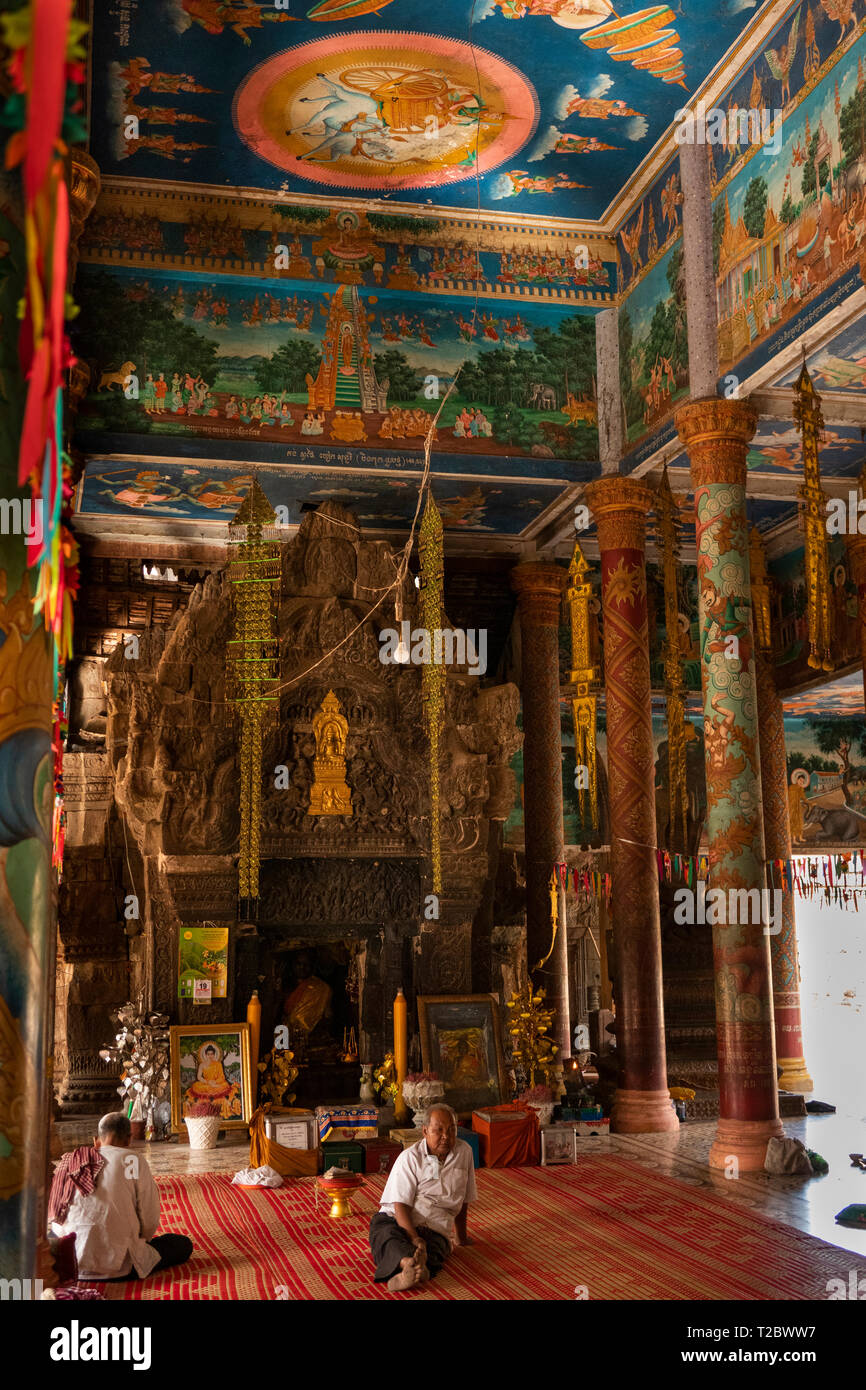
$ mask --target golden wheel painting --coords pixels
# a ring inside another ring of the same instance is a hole
[[[539,105],[532,85],[511,64],[483,50],[434,36],[385,33],[335,36],[297,46],[265,61],[248,76],[235,97],[234,116],[239,135],[259,156],[297,176],[334,187],[430,187],[483,175],[514,156],[535,133]]]

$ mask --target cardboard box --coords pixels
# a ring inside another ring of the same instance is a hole
[[[269,1115],[265,1117],[265,1127],[267,1138],[288,1149],[312,1151],[318,1147],[318,1140],[315,1118],[311,1112],[304,1114]]]
[[[396,1143],[400,1144],[403,1149],[407,1148],[421,1140],[423,1136],[423,1129],[396,1128],[389,1131],[389,1138]]]

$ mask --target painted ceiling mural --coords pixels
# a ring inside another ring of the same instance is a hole
[[[236,513],[252,482],[253,471],[178,460],[144,465],[124,459],[91,460],[77,490],[76,513],[79,519],[144,518],[151,521],[213,523],[216,534],[224,535],[226,525]],[[360,473],[343,468],[316,470],[263,467],[254,472],[274,508],[285,507],[289,526],[298,526],[303,513],[332,498],[349,507],[364,529],[405,532],[413,519],[417,501],[417,475],[396,477],[392,474]],[[433,492],[447,531],[517,535],[540,516],[555,501],[561,490],[558,484],[535,483],[529,488],[508,480],[489,481],[463,477],[433,477]]]
[[[450,0],[432,10],[427,0],[292,0],[284,6],[244,0],[127,0],[122,7],[97,7],[93,55],[93,152],[105,174],[311,194],[329,189],[364,198],[380,194],[416,202],[596,220],[623,186],[684,103],[750,23],[758,7],[749,0],[723,0],[715,6],[688,0],[648,6],[593,0]]]

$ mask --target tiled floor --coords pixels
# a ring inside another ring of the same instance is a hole
[[[851,1166],[850,1152],[866,1153],[866,1120],[838,1114],[785,1119],[784,1126],[788,1137],[801,1139],[808,1148],[824,1156],[830,1167],[825,1176],[801,1177],[777,1177],[762,1173],[743,1175],[735,1181],[708,1167],[709,1150],[715,1135],[715,1122],[690,1122],[680,1127],[680,1132],[642,1136],[616,1136],[611,1140],[614,1150],[659,1173],[666,1173],[688,1183],[706,1187],[765,1216],[794,1227],[836,1245],[866,1255],[866,1230],[840,1226],[835,1221],[835,1214],[851,1202],[866,1204],[866,1172]]]
[[[785,1120],[785,1131],[827,1159],[831,1169],[825,1177],[776,1177],[754,1173],[732,1180],[708,1166],[708,1153],[715,1134],[715,1122],[688,1122],[676,1133],[641,1136],[613,1136],[612,1151],[660,1174],[666,1174],[689,1184],[706,1187],[769,1218],[792,1226],[833,1244],[866,1256],[866,1230],[838,1226],[834,1214],[852,1202],[866,1203],[866,1172],[850,1166],[849,1152],[866,1152],[866,1120],[835,1114]],[[191,1150],[187,1143],[170,1142],[141,1145],[154,1174],[234,1172],[248,1165],[248,1143],[245,1130],[229,1132],[213,1150]],[[93,1120],[61,1122],[56,1128],[64,1150],[89,1141],[95,1128]]]

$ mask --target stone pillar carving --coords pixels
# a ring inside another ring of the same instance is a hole
[[[128,951],[123,912],[125,886],[116,880],[110,845],[110,816],[114,783],[109,757],[105,752],[65,753],[63,767],[67,828],[60,902],[55,1025],[55,1095],[64,1117],[109,1110],[117,1100],[117,1070],[100,1059],[99,1053],[114,1036],[110,1012],[131,997]]]
[[[778,1085],[783,1090],[805,1093],[813,1091],[813,1083],[806,1066],[803,1047],[795,906],[795,895],[775,873],[768,874],[771,889],[781,891],[781,921],[774,920],[775,930],[770,939],[777,1067],[781,1069]],[[756,662],[761,783],[763,792],[765,849],[768,866],[776,859],[790,860],[791,844],[787,787],[788,783],[783,710],[776,688],[773,668],[769,657],[759,652]]]
[[[764,889],[764,844],[746,499],[746,453],[757,423],[754,408],[744,401],[712,397],[690,401],[677,411],[676,424],[689,453],[695,497],[698,568],[700,579],[701,656],[710,876],[709,888],[724,892],[723,910],[712,914],[723,919],[712,924],[721,1116],[710,1157],[710,1167],[724,1168],[734,1156],[741,1172],[762,1170],[768,1138],[783,1135],[778,1110],[769,938],[752,896],[747,906],[738,890]]]
[[[510,579],[518,597],[521,637],[521,680],[524,732],[524,799],[527,947],[529,972],[551,950],[551,911],[550,878],[554,865],[565,860],[563,816],[559,659],[559,628],[561,601],[567,582],[567,571],[556,564],[533,562],[516,566]],[[555,1010],[554,1036],[564,1058],[571,1055],[567,944],[564,900],[559,892],[559,926],[548,961],[533,977],[536,985],[545,987],[548,1004]]]
[[[590,484],[585,495],[597,523],[601,561],[605,659],[605,688],[612,886],[611,903],[615,960],[616,1034],[620,1073],[612,1115],[612,1129],[623,1133],[662,1132],[679,1126],[668,1092],[664,1030],[654,782],[655,760],[652,730],[646,582],[644,545],[652,494],[646,485],[630,477],[614,477]]]

